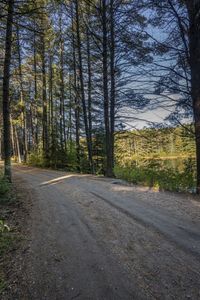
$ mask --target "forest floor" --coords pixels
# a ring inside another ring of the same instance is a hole
[[[146,188],[131,186],[119,180],[105,178],[89,175],[81,175],[21,166],[14,166],[14,182],[23,187],[29,203],[31,197],[32,205],[28,206],[30,215],[28,219],[26,244],[17,263],[13,273],[18,278],[16,286],[11,289],[3,299],[37,300],[100,299],[182,299],[200,299],[200,202],[198,198],[190,195],[151,191]]]

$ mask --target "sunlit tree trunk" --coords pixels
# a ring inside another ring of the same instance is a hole
[[[21,163],[21,156],[19,144],[19,140],[16,126],[14,126],[14,135],[16,143],[17,155],[18,159],[18,163]]]
[[[10,115],[10,119],[11,131],[11,140],[12,150],[12,154],[14,157],[15,159],[17,155],[16,153],[16,150],[14,138],[14,132],[12,118]]]

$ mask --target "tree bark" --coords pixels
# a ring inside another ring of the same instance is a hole
[[[110,100],[110,153],[109,157],[112,170],[112,175],[114,175],[113,171],[114,167],[114,141],[115,121],[115,27],[114,8],[114,0],[110,0],[110,18],[111,22],[110,27],[110,37],[111,41],[110,48],[110,71],[111,81]]]
[[[102,54],[103,64],[103,86],[104,106],[104,120],[105,132],[106,152],[106,159],[105,174],[108,178],[113,176],[111,160],[110,159],[110,130],[109,109],[109,103],[108,82],[108,42],[107,21],[108,23],[107,14],[107,7],[106,0],[102,0],[102,21],[103,41],[103,50]]]
[[[10,114],[10,118],[11,132],[11,140],[12,150],[12,154],[14,157],[15,159],[17,155],[16,154],[16,150],[14,138],[14,132],[12,118]]]
[[[68,127],[67,140],[69,140],[70,148],[70,154],[72,151],[72,81],[70,73],[69,75],[69,123]]]
[[[90,170],[93,174],[93,167],[92,148],[92,143],[89,132],[88,121],[86,104],[85,97],[84,84],[83,75],[82,56],[81,44],[80,33],[80,28],[79,13],[79,9],[78,0],[75,1],[76,15],[76,27],[77,41],[78,61],[79,73],[80,87],[82,104],[83,114],[85,129],[86,139],[87,143],[88,157],[90,168]]]
[[[188,11],[190,23],[189,34],[189,47],[191,75],[191,90],[193,107],[194,117],[195,132],[196,150],[197,172],[197,186],[196,190],[199,195],[200,193],[200,1],[191,0],[187,0],[186,3]]]
[[[91,153],[93,153],[92,134],[92,81],[91,62],[91,55],[90,46],[91,48],[90,41],[90,35],[88,25],[86,30],[87,42],[87,60],[88,78],[88,122],[89,138],[91,145],[90,144],[91,149]],[[87,5],[87,12],[89,25],[90,27],[89,17],[90,19],[90,4],[89,2],[85,5]],[[92,163],[92,167],[94,168],[93,161]],[[93,168],[92,173],[94,173],[94,169]]]
[[[34,46],[33,44],[34,50],[34,96],[35,114],[35,146],[37,149],[38,145],[38,92],[37,75],[37,59],[36,54],[37,56],[36,41],[36,34],[34,30]],[[36,28],[36,22],[34,19],[34,25]]]
[[[75,130],[76,150],[76,158],[77,168],[76,166],[78,173],[80,170],[80,111],[79,96],[77,80],[77,75],[76,56],[75,38],[74,34],[75,30],[74,26],[73,7],[73,5],[71,10],[72,24],[72,52],[73,58],[72,62],[73,66],[73,78],[74,94],[75,114]]]
[[[43,153],[45,161],[45,163],[47,163],[49,151],[48,146],[48,123],[47,106],[47,102],[46,83],[46,61],[45,38],[44,27],[43,30],[41,38],[41,44],[42,50],[41,54],[42,62],[42,92],[43,110],[42,122],[43,126],[42,136],[43,140]]]
[[[18,58],[19,72],[20,90],[20,96],[21,108],[21,112],[23,131],[23,148],[24,162],[28,161],[27,160],[28,150],[27,131],[27,127],[26,112],[26,105],[24,99],[24,90],[23,85],[22,70],[21,57],[20,40],[19,31],[19,27],[17,24],[17,40]]]
[[[9,99],[10,93],[10,66],[11,62],[12,40],[12,32],[13,22],[14,4],[14,0],[8,0],[8,11],[6,29],[5,53],[4,65],[3,80],[3,114],[4,136],[4,174],[6,178],[10,181],[11,181],[11,151],[10,130],[10,97]]]
[[[14,135],[16,143],[17,155],[18,159],[18,163],[21,163],[21,156],[19,144],[19,140],[16,126],[14,126]]]
[[[50,53],[49,58],[49,117],[50,123],[49,121],[50,137],[50,153],[51,161],[52,161],[54,156],[55,156],[56,145],[55,138],[55,126],[54,121],[55,123],[54,116],[54,111],[53,92],[53,78],[54,76],[52,62],[53,64],[53,53]]]
[[[66,150],[66,136],[65,119],[65,108],[64,101],[65,96],[64,81],[64,43],[62,33],[62,22],[61,15],[59,20],[60,24],[60,142],[62,151],[65,150]]]
[[[2,160],[2,131],[0,128],[0,160]]]

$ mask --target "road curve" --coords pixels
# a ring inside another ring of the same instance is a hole
[[[101,178],[89,175],[83,175],[19,166],[14,166],[14,180],[21,181],[32,194],[33,206],[29,223],[30,229],[30,237],[29,246],[24,258],[25,283],[22,294],[14,297],[21,299],[39,300],[100,299],[200,299],[200,202],[189,196],[155,192],[142,188],[125,185],[120,180]]]

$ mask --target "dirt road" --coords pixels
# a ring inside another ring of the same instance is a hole
[[[45,299],[52,300],[84,299],[100,300],[107,299],[200,299],[200,202],[188,196],[154,192],[145,189],[128,186],[115,179],[108,179],[87,175],[79,175],[41,169],[15,166],[14,171],[14,178],[22,180],[31,192],[33,201],[32,216],[30,220],[30,241],[25,255],[23,268],[24,276],[24,284],[22,293],[18,299],[41,300]]]

